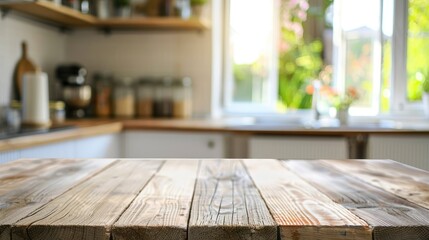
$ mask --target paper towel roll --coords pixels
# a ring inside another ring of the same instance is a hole
[[[23,79],[23,91],[22,104],[23,124],[29,125],[40,126],[50,126],[49,109],[49,101],[48,82],[48,78],[46,73],[42,72],[36,72],[34,73],[28,73],[24,74]]]

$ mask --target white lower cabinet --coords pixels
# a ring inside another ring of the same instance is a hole
[[[299,136],[254,136],[250,138],[249,145],[249,158],[263,158],[286,159],[348,159],[348,140],[344,137],[331,137]]]
[[[124,157],[131,158],[225,158],[225,148],[224,144],[225,140],[223,134],[219,133],[201,133],[179,132],[153,131],[134,131],[126,131],[124,134]]]
[[[20,158],[20,151],[18,150],[14,150],[16,151],[12,151],[0,152],[0,164],[12,161]]]
[[[50,144],[34,147],[29,148],[21,150],[21,158],[73,158],[74,156],[74,141],[65,141],[61,142]]]
[[[122,134],[107,134],[93,137],[80,139],[75,141],[74,151],[76,158],[120,158],[121,154]]]
[[[390,159],[412,166],[425,170],[429,170],[429,136],[425,135],[409,135],[405,136],[401,135],[370,135],[368,140],[367,151],[367,158],[372,159]]]

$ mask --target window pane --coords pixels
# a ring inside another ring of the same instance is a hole
[[[374,53],[373,40],[372,38],[366,38],[363,37],[355,39],[346,39],[346,67],[345,84],[346,88],[350,86],[357,87],[360,91],[364,93],[359,101],[353,106],[357,106],[367,108],[372,108],[372,94],[370,94],[373,90],[373,79],[374,75],[373,66]]]
[[[355,87],[359,91],[361,96],[359,100],[352,105],[352,114],[374,114],[378,113],[380,106],[380,99],[382,72],[382,42],[381,23],[380,19],[381,15],[381,0],[350,0],[346,1],[336,1],[335,4],[340,4],[339,11],[340,16],[341,40],[339,50],[340,54],[337,69],[338,73],[337,86],[341,92],[350,87]]]
[[[230,69],[233,80],[232,83],[232,102],[242,102],[263,103],[268,101],[269,84],[269,80],[272,76],[273,66],[273,40],[275,35],[273,27],[274,11],[273,1],[259,0],[230,0],[229,53]]]
[[[408,15],[408,31],[407,64],[407,74],[408,78],[407,87],[407,96],[409,101],[420,101],[422,96],[422,83],[424,79],[429,77],[429,16],[427,12],[429,8],[429,2],[426,0],[410,0],[409,2]]]

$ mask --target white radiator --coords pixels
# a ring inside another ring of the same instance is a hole
[[[368,142],[367,157],[370,159],[390,159],[425,170],[429,170],[429,136],[420,136],[416,135],[412,136],[408,135],[407,136],[393,135],[370,135]]]
[[[348,146],[347,139],[342,137],[302,137],[288,136],[286,137],[282,136],[278,137],[274,136],[255,136],[250,139],[249,148],[249,158],[264,158],[287,159],[348,159]]]

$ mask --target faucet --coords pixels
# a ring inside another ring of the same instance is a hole
[[[320,119],[320,113],[318,110],[318,102],[320,90],[321,84],[320,80],[314,80],[313,83],[313,87],[312,104],[312,119],[315,121],[319,121]]]

